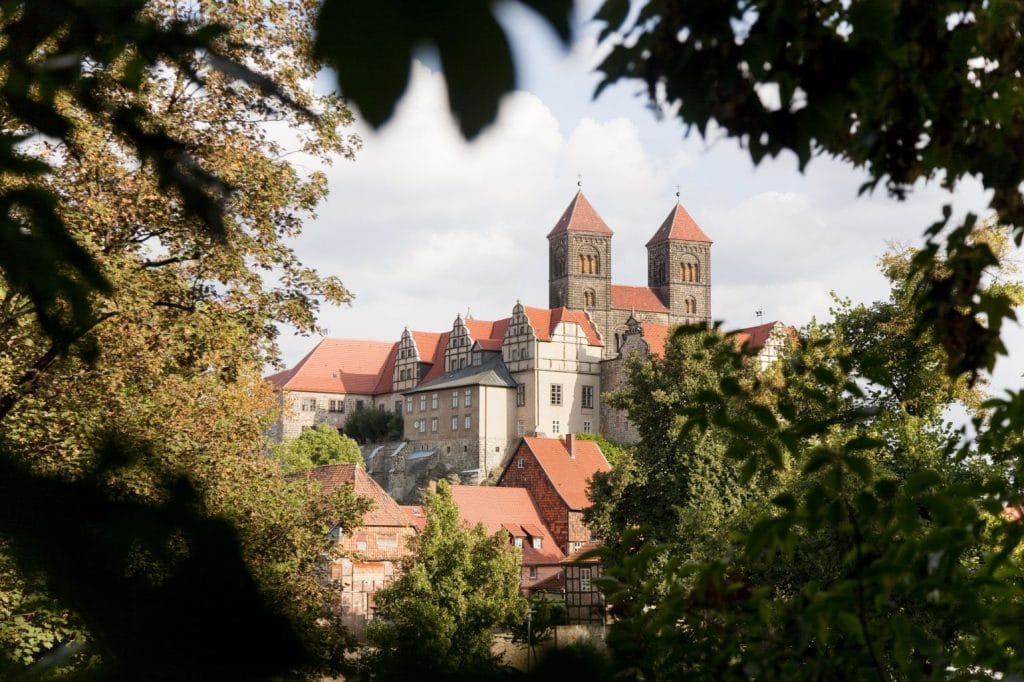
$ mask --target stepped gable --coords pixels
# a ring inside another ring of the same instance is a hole
[[[619,310],[624,310],[663,313],[670,313],[669,309],[654,290],[648,287],[642,286],[623,285],[611,284],[611,308]]]
[[[544,524],[539,511],[525,488],[482,486],[451,485],[453,500],[459,509],[460,517],[469,527],[481,523],[491,535],[503,528],[514,537],[542,537],[541,549],[534,549],[529,541],[523,541],[522,560],[523,565],[555,564],[563,561],[564,555]]]
[[[294,367],[266,378],[276,390],[284,390],[367,395],[376,393],[383,369],[397,348],[397,344],[385,341],[325,338]]]
[[[580,325],[587,337],[589,345],[598,346],[604,346],[600,335],[586,311],[575,310],[563,307],[552,309],[523,306],[523,311],[533,329],[535,337],[540,341],[550,341],[555,328],[560,322],[573,322]]]
[[[705,234],[686,210],[678,201],[665,220],[646,245],[650,246],[668,240],[680,240],[713,243],[711,239]]]
[[[538,462],[557,493],[571,510],[582,510],[588,508],[592,503],[588,495],[589,482],[594,473],[610,471],[611,467],[596,442],[574,438],[571,443],[572,455],[563,440],[556,438],[525,437],[524,441]]]
[[[363,468],[355,464],[335,464],[315,467],[302,473],[308,478],[320,482],[325,492],[334,492],[340,490],[345,486],[352,486],[355,493],[372,500],[375,506],[363,516],[363,526],[382,526],[405,527],[412,525],[409,518],[399,505],[383,490]]]
[[[592,206],[580,189],[577,193],[547,237],[550,238],[555,235],[567,232],[585,232],[612,235],[612,231]]]

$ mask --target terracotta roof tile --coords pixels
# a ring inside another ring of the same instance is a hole
[[[500,339],[478,339],[475,343],[480,350],[489,351],[500,351],[504,341]]]
[[[424,508],[419,505],[401,505],[401,509],[406,515],[409,520],[410,524],[415,526],[418,530],[422,530],[426,524],[426,514]]]
[[[332,492],[344,486],[353,486],[356,494],[369,498],[374,502],[374,507],[363,516],[363,525],[368,526],[404,527],[411,525],[409,518],[400,507],[366,472],[362,467],[354,464],[335,464],[315,467],[304,472],[306,477],[320,482],[325,491]]]
[[[439,338],[432,357],[428,359],[421,356],[421,361],[432,363],[432,367],[423,378],[423,382],[432,380],[440,376],[445,373],[444,353],[450,336],[450,332],[445,332],[440,334]]]
[[[586,335],[590,345],[599,346],[603,345],[600,335],[586,311],[573,310],[562,307],[554,309],[538,308],[523,306],[524,313],[528,319],[536,338],[541,341],[550,341],[556,327],[561,322],[573,322],[580,325]]]
[[[670,334],[674,326],[665,324],[646,322],[642,322],[641,325],[644,340],[648,345],[650,353],[656,357],[663,358],[667,341]]]
[[[395,343],[383,341],[325,338],[293,368],[266,378],[278,390],[307,391],[346,394],[352,393],[369,395],[375,393],[383,369],[395,347]]]
[[[376,395],[389,393],[392,391],[394,380],[394,371],[398,353],[399,343],[395,343],[392,348],[378,376],[378,380],[373,392]]]
[[[444,334],[439,332],[433,332],[411,331],[410,333],[413,341],[417,349],[418,355],[421,362],[431,362],[435,356],[439,344]]]
[[[557,234],[570,231],[587,232],[611,235],[612,231],[591,205],[582,192],[579,190],[547,237],[549,238]]]
[[[648,287],[640,286],[619,285],[613,284],[611,288],[611,308],[621,310],[632,310],[648,312],[668,313],[669,310],[654,290]]]
[[[453,500],[459,509],[462,520],[471,526],[480,523],[491,533],[495,533],[506,524],[521,528],[524,524],[532,524],[542,531],[542,545],[540,549],[535,549],[527,542],[522,549],[522,564],[527,565],[557,564],[565,557],[541,519],[540,513],[526,489],[506,487],[451,485]]]
[[[756,352],[762,349],[776,326],[782,324],[777,321],[772,321],[764,324],[737,330],[733,336],[738,348],[745,348],[751,351]],[[791,338],[796,339],[796,331],[791,327],[784,327],[784,330]]]
[[[668,240],[682,240],[712,243],[711,239],[705,234],[681,204],[677,203],[660,227],[648,242],[648,246]]]
[[[571,458],[564,441],[557,438],[547,438],[525,437],[525,442],[540,464],[547,477],[565,503],[573,510],[582,510],[592,505],[587,493],[589,482],[595,472],[606,472],[611,468],[596,442],[587,440],[573,439],[573,450],[576,456]]]

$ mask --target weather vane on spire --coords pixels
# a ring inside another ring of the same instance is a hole
[[[677,203],[680,199],[680,185],[677,184],[675,187],[676,191],[675,190],[675,194],[677,201]]]
[[[577,185],[579,190],[581,191],[582,189],[582,174],[578,174],[578,178]]]

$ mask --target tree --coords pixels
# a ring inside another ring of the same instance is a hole
[[[363,444],[397,439],[401,438],[403,430],[403,420],[400,413],[369,408],[360,408],[351,413],[345,423],[345,431],[350,437]]]
[[[526,613],[526,600],[520,596],[520,557],[504,530],[492,536],[480,524],[470,529],[463,526],[448,483],[440,481],[436,492],[426,494],[427,523],[417,539],[415,553],[403,566],[403,575],[390,586],[376,595],[379,619],[371,623],[370,641],[379,649],[370,664],[371,676],[381,679],[406,679],[414,674],[433,679],[476,679],[494,677],[498,672],[498,662],[492,651],[492,633],[497,628],[507,628],[522,621]]]
[[[342,659],[344,633],[327,607],[331,595],[316,579],[316,558],[330,546],[325,533],[331,520],[358,518],[362,506],[353,496],[335,497],[282,477],[279,467],[260,456],[273,400],[260,375],[265,361],[277,359],[275,322],[287,322],[312,333],[319,303],[349,300],[342,283],[301,266],[288,244],[327,191],[323,174],[307,169],[352,154],[359,141],[342,132],[352,115],[338,98],[319,96],[310,85],[320,66],[310,55],[314,2],[277,0],[255,7],[233,2],[110,1],[86,11],[63,2],[18,3],[0,13],[0,26],[8,38],[2,61],[22,69],[34,108],[17,99],[17,79],[6,79],[0,105],[4,139],[53,130],[51,138],[35,138],[12,154],[21,165],[0,184],[6,204],[0,282],[0,463],[8,474],[0,523],[11,580],[0,581],[0,601],[34,602],[33,623],[56,623],[45,638],[17,625],[22,609],[0,610],[0,629],[21,665],[72,639],[101,655],[108,674],[131,671],[144,653],[182,675],[201,662],[181,640],[163,639],[151,623],[113,623],[132,590],[109,593],[86,579],[103,558],[160,579],[175,572],[177,556],[156,552],[159,542],[219,533],[224,546],[209,556],[211,580],[232,570],[254,609],[224,607],[241,622],[220,624],[242,639],[260,627],[281,637],[276,648],[257,647],[251,666],[257,678],[307,666],[336,670]],[[76,583],[45,561],[48,537],[28,537],[32,529],[60,538],[80,527],[55,515],[49,528],[27,523],[16,502],[29,490],[51,490],[61,480],[74,485],[84,509],[74,508],[71,495],[52,494],[50,504],[76,522],[115,525],[116,511],[137,514],[138,524],[110,533],[124,544],[81,552]],[[183,608],[151,618],[181,633],[200,631]],[[62,130],[40,126],[39,115],[47,106]],[[155,553],[150,564],[133,557],[133,542]],[[76,594],[78,583],[109,601],[101,604]],[[234,661],[229,638],[221,640],[225,658]],[[67,67],[44,68],[48,59],[65,60]],[[294,150],[307,154],[303,164],[292,162]]]
[[[621,461],[630,455],[630,447],[611,442],[601,434],[597,433],[581,433],[576,434],[576,438],[583,440],[591,440],[597,443],[599,447],[611,466],[615,466]]]
[[[314,428],[306,429],[297,437],[287,440],[272,449],[273,455],[289,469],[303,469],[328,464],[351,463],[365,467],[365,463],[356,441],[339,433],[337,429],[327,424],[321,424]]]

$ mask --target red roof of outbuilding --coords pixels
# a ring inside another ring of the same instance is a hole
[[[759,351],[766,343],[776,325],[781,324],[777,321],[773,321],[764,324],[738,330],[734,334],[734,338],[739,348],[745,348],[751,351]],[[795,331],[788,327],[791,336],[795,336]]]
[[[612,231],[591,205],[582,192],[579,190],[547,237],[549,238],[557,234],[572,231],[587,232],[611,235]]]
[[[540,513],[526,489],[522,488],[483,486],[451,485],[453,501],[458,507],[462,520],[472,526],[480,523],[492,534],[503,528],[505,524],[521,528],[525,525],[533,525],[541,534],[541,549],[535,549],[527,541],[522,548],[522,564],[527,565],[557,564],[564,559],[564,555],[543,523]],[[517,535],[526,535],[524,530]]]
[[[526,437],[524,441],[539,463],[551,483],[568,507],[573,510],[581,510],[590,506],[591,502],[587,492],[590,479],[596,471],[607,472],[611,468],[596,442],[573,438],[574,457],[571,457],[564,441],[557,438],[548,438]]]
[[[599,346],[603,345],[599,334],[592,321],[585,311],[574,310],[563,307],[551,309],[523,306],[524,313],[527,317],[537,339],[541,341],[550,341],[556,327],[561,322],[572,322],[580,325],[587,337],[589,345]]]
[[[647,246],[669,240],[682,240],[712,243],[709,237],[705,234],[686,210],[678,201],[675,206],[660,227],[648,242]]]
[[[415,526],[417,529],[422,530],[426,524],[426,514],[424,508],[419,505],[401,505],[401,509],[405,513],[411,524]]]
[[[348,394],[352,393],[369,395],[376,394],[382,371],[398,344],[383,341],[325,338],[293,368],[266,377],[276,390],[285,390]]]
[[[403,527],[411,525],[410,520],[397,503],[366,472],[362,467],[354,464],[334,464],[315,467],[302,473],[308,478],[319,481],[326,492],[332,492],[340,489],[344,486],[353,486],[355,494],[371,499],[375,506],[363,516],[363,526],[376,526]]]
[[[621,310],[632,310],[650,312],[668,313],[669,309],[665,305],[654,290],[649,287],[611,284],[611,308]]]

